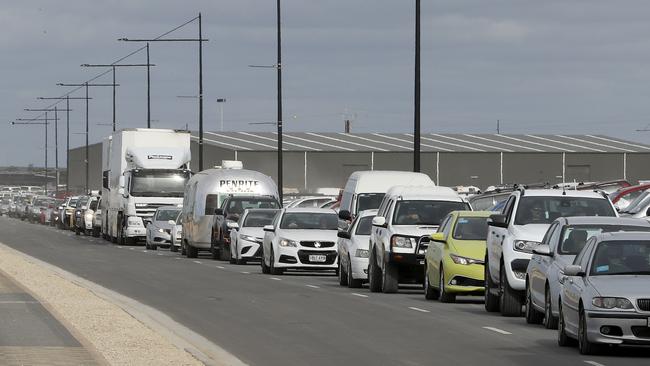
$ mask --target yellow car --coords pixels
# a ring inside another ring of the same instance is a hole
[[[442,302],[454,302],[457,295],[482,295],[484,291],[484,260],[486,252],[487,222],[488,217],[494,213],[485,211],[453,211],[444,219],[437,232],[431,235],[431,241],[426,252],[425,263],[425,297],[430,300],[438,299]]]

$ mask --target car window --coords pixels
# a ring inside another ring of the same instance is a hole
[[[511,196],[506,202],[506,203],[501,213],[506,216],[506,217],[509,223],[510,222],[510,218],[513,210],[516,199],[516,197],[515,196]]]
[[[564,196],[530,196],[521,198],[518,207],[515,220],[515,225],[540,224],[549,224],[554,220],[560,217],[577,216],[615,216],[616,214],[612,208],[608,200],[601,198],[569,197]]]
[[[439,226],[443,218],[452,211],[468,209],[465,202],[444,201],[424,200],[404,200],[397,202],[392,220],[393,225],[432,225]]]
[[[219,208],[219,195],[217,194],[208,194],[206,196],[205,211],[204,215],[214,215],[217,208]]]
[[[297,212],[288,212],[290,213],[285,213],[280,224],[280,229],[301,229],[338,230],[338,216],[334,213]]]
[[[367,216],[360,218],[356,227],[355,234],[358,235],[370,235],[371,233],[372,224],[372,220],[375,216]]]
[[[446,231],[448,227],[452,218],[452,215],[447,215],[439,227],[438,226],[437,232],[445,232],[445,229]]]
[[[456,222],[452,237],[458,240],[466,240],[485,241],[487,237],[488,226],[487,223],[487,218],[483,217],[459,217]]]
[[[636,240],[623,241],[619,240],[617,241],[605,241],[598,244],[593,256],[593,260],[590,272],[591,276],[606,275],[650,275],[650,242],[646,241]]]
[[[357,195],[357,212],[360,212],[364,210],[377,209],[380,205],[385,195],[384,193],[361,193]]]
[[[242,227],[263,227],[267,225],[271,225],[275,216],[277,215],[277,211],[270,210],[266,211],[249,211],[245,218]]]
[[[574,255],[579,253],[589,239],[604,232],[618,232],[641,231],[646,232],[650,231],[650,227],[646,226],[624,225],[572,225],[564,228],[560,241],[560,245],[558,249],[558,254]]]
[[[228,214],[234,214],[241,215],[247,209],[255,209],[264,208],[275,209],[279,208],[277,203],[274,199],[268,198],[255,198],[247,199],[233,198],[227,202],[226,210]]]
[[[156,216],[155,222],[156,221],[162,221],[164,222],[172,220],[176,220],[177,217],[181,209],[177,210],[166,209],[164,210],[159,210]]]

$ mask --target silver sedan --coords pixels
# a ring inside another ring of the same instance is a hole
[[[577,338],[580,354],[596,354],[604,344],[615,345],[625,344],[632,345],[650,345],[650,267],[650,233],[630,232],[600,234],[590,239],[571,265],[565,267],[562,279],[558,333],[558,345],[563,346],[571,345]]]
[[[147,226],[146,231],[146,249],[156,250],[158,246],[171,247],[172,243],[172,230],[176,225],[176,221],[180,214],[181,208],[174,206],[165,206],[157,209],[151,221]]]

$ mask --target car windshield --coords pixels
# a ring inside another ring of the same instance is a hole
[[[425,225],[438,226],[446,215],[452,211],[469,209],[468,204],[464,202],[444,201],[422,200],[404,200],[397,203],[394,213],[393,220],[393,225]]]
[[[604,275],[650,275],[650,241],[631,240],[629,241],[606,241],[599,244],[593,256],[590,274],[595,276]]]
[[[267,225],[271,225],[274,218],[277,213],[276,210],[263,210],[258,211],[249,211],[245,218],[244,222],[242,226],[245,227],[263,227]]]
[[[190,177],[190,173],[187,171],[144,170],[143,170],[141,171],[135,171],[132,173],[130,187],[129,191],[131,195],[145,197],[183,197],[185,186]]]
[[[302,212],[290,212],[283,215],[280,226],[281,229],[308,229],[331,230],[338,230],[338,217],[334,212],[330,213]]]
[[[560,217],[579,216],[607,216],[612,217],[616,215],[608,200],[603,198],[568,197],[566,196],[530,196],[521,198],[517,211],[515,219],[515,225],[540,224],[549,224],[556,219]]]
[[[278,202],[275,199],[267,197],[263,198],[259,197],[260,198],[254,197],[256,198],[234,198],[229,201],[226,210],[229,215],[234,214],[239,215],[243,214],[244,210],[249,209],[255,209],[264,208],[275,209],[279,208]]]
[[[156,217],[156,221],[160,221],[164,222],[171,221],[169,220],[175,221],[180,213],[180,209],[165,209],[163,210],[159,210]]]
[[[645,191],[640,195],[626,207],[626,209],[620,212],[625,212],[631,214],[635,214],[643,210],[650,202],[650,192]]]
[[[360,212],[366,210],[374,209],[378,209],[386,193],[361,193],[363,194],[358,194],[357,199],[357,212]]]
[[[356,235],[364,235],[369,236],[371,233],[372,224],[372,220],[375,216],[366,216],[360,218],[355,232]]]
[[[622,225],[571,225],[564,228],[560,242],[560,246],[558,249],[558,254],[569,255],[577,255],[582,249],[590,238],[597,235],[605,232],[634,231],[642,231],[646,232],[650,231],[650,226]]]
[[[459,240],[466,240],[485,241],[487,237],[488,226],[486,217],[459,217],[456,223],[453,234],[453,238]]]

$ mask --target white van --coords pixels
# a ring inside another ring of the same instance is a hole
[[[216,243],[213,230],[216,213],[221,213],[224,201],[232,197],[238,196],[268,198],[255,200],[255,205],[249,204],[242,209],[255,208],[260,208],[262,204],[271,204],[271,208],[279,208],[278,197],[278,188],[272,178],[257,171],[242,169],[241,162],[233,161],[224,161],[222,167],[202,171],[194,175],[186,184],[181,218],[182,228],[181,253],[190,257],[196,257],[199,250],[210,250],[215,260],[220,253],[213,248]]]
[[[342,193],[339,215],[340,219],[350,222],[357,213],[364,210],[377,209],[389,188],[399,185],[402,186],[435,186],[435,184],[428,175],[421,173],[401,171],[357,171],[350,175]]]

